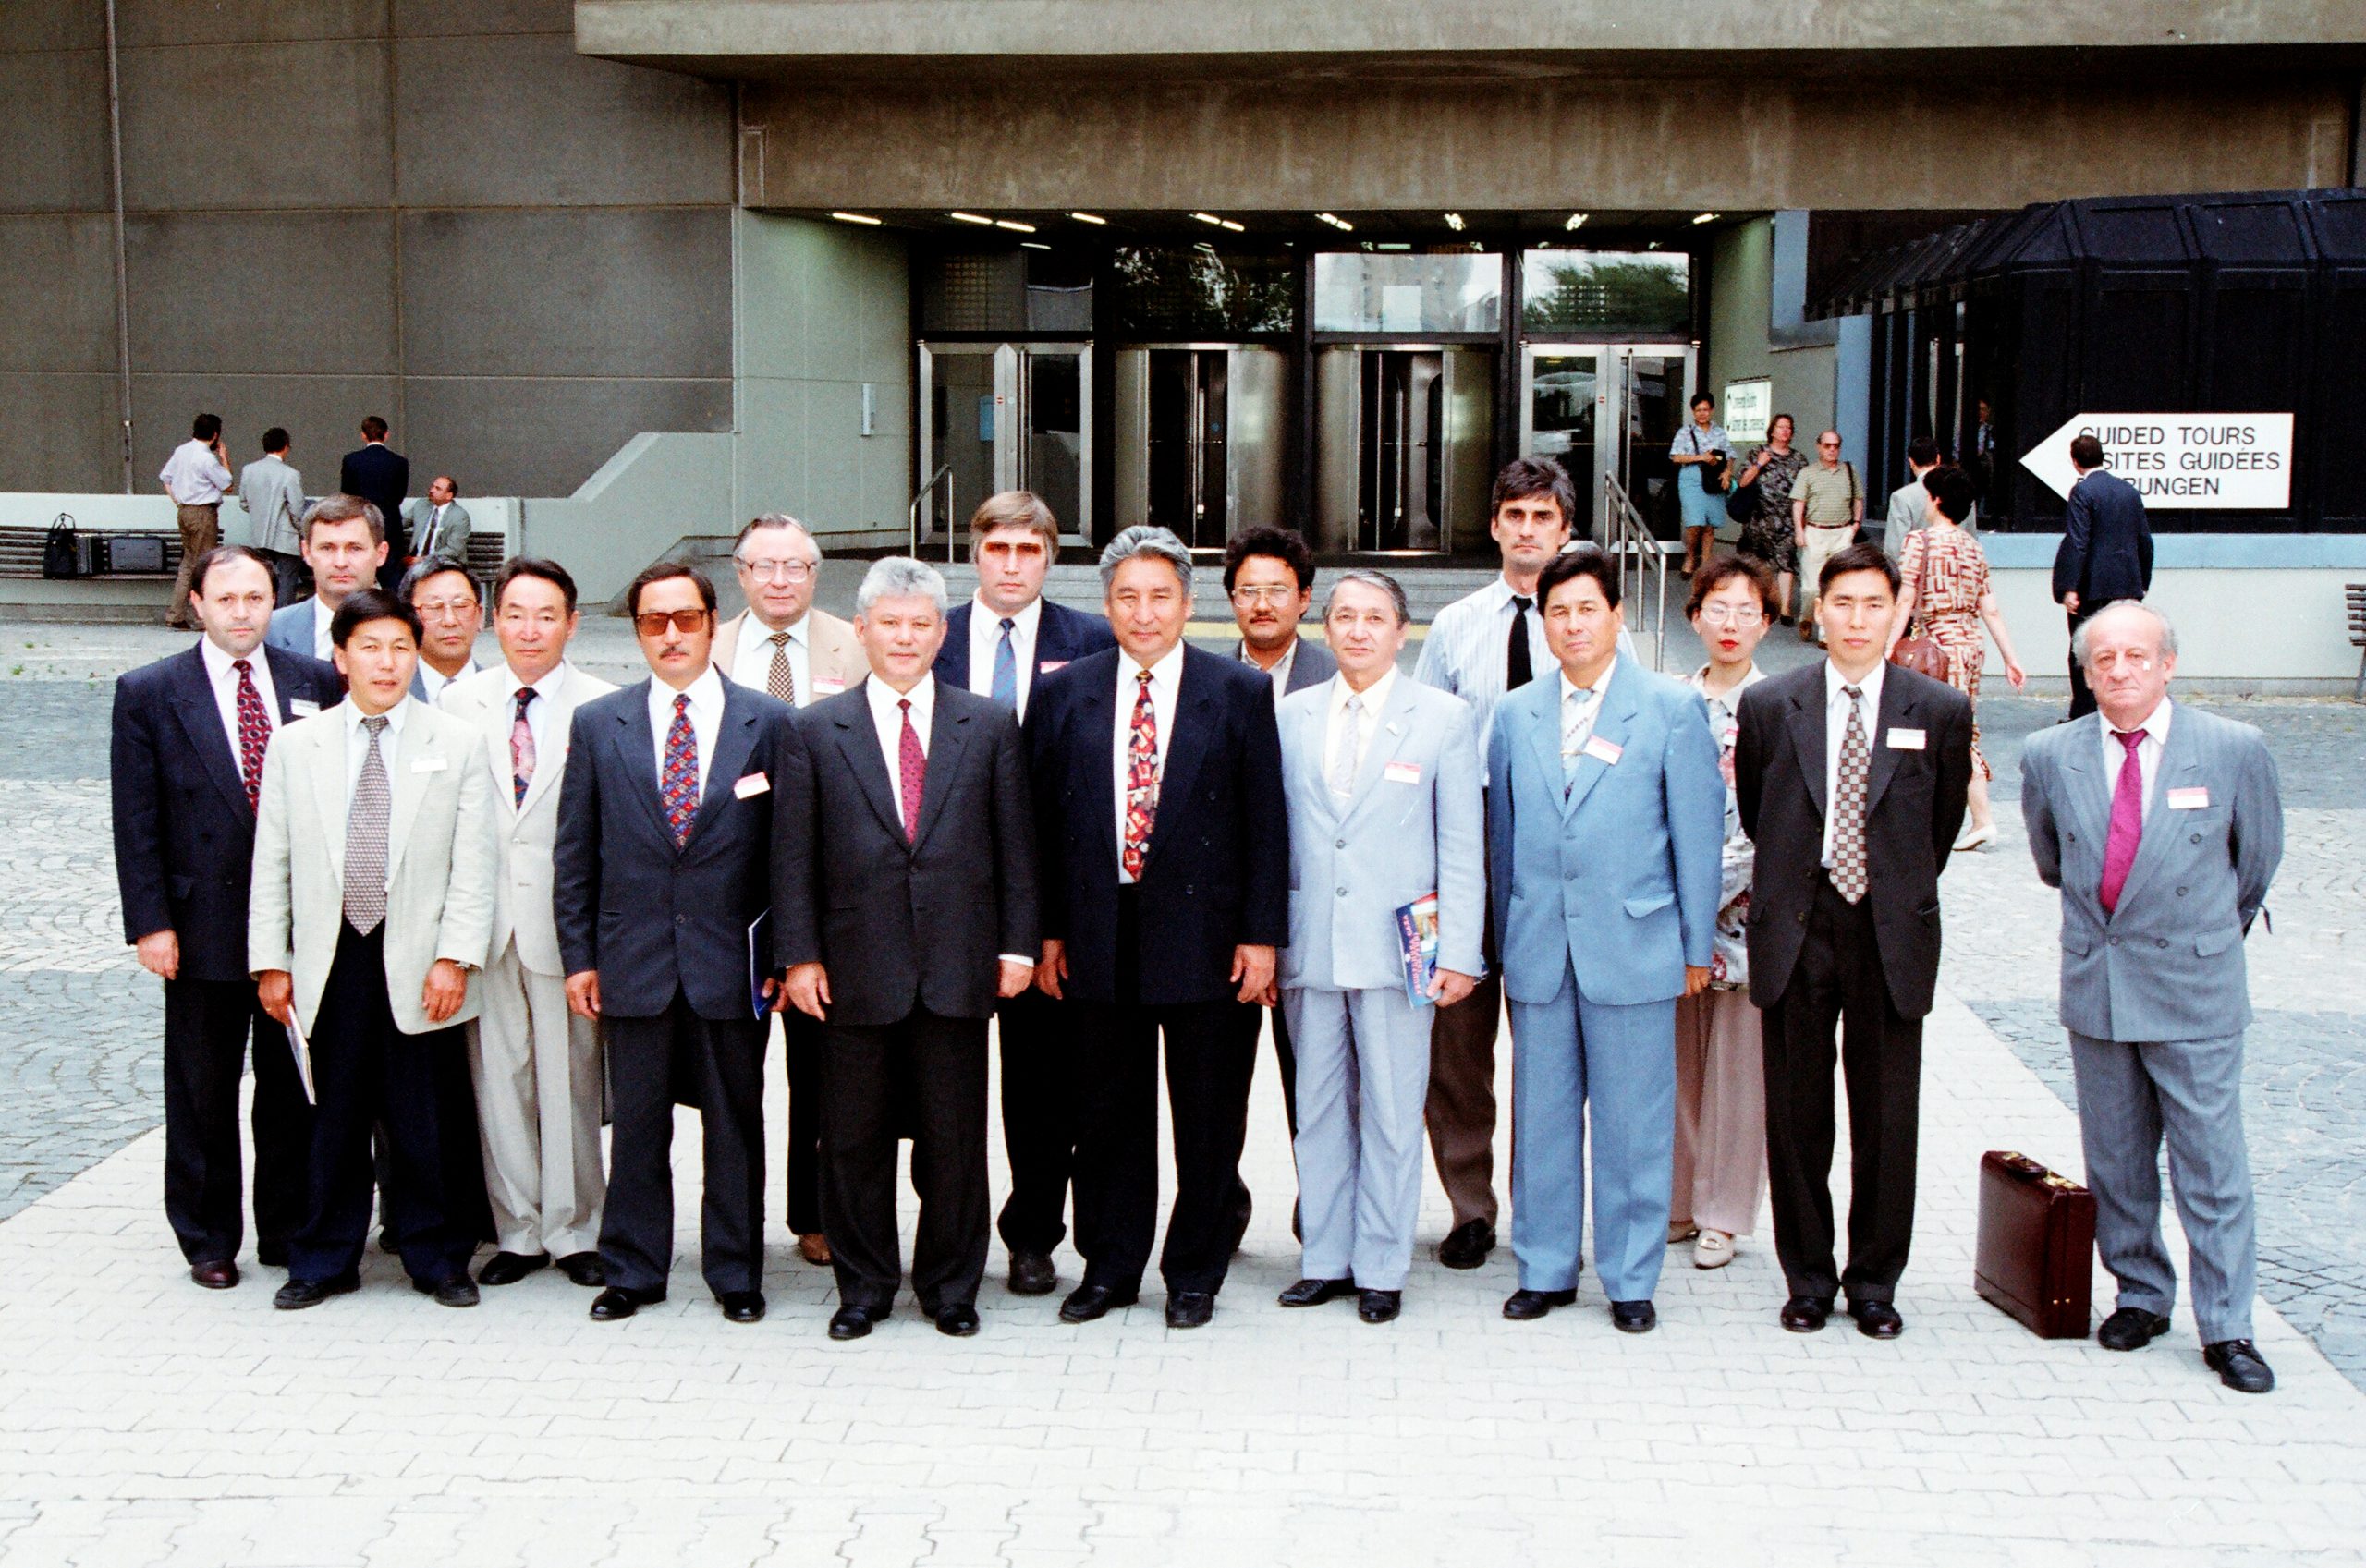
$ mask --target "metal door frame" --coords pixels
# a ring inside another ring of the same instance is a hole
[[[1630,449],[1628,416],[1632,398],[1633,357],[1679,358],[1685,362],[1680,383],[1689,398],[1698,366],[1699,346],[1689,342],[1522,341],[1518,376],[1518,429],[1520,455],[1527,455],[1534,449],[1534,359],[1540,355],[1557,357],[1595,356],[1596,362],[1595,483],[1585,502],[1592,539],[1604,541],[1609,521],[1605,488],[1598,481],[1604,476],[1615,477],[1623,488],[1628,486]]]
[[[994,482],[995,492],[1030,488],[1026,456],[1027,417],[1031,407],[1031,358],[1038,354],[1073,354],[1077,357],[1079,383],[1079,516],[1063,519],[1063,542],[1083,543],[1088,540],[1092,516],[1093,456],[1092,344],[1088,341],[934,342],[922,338],[917,342],[919,425],[915,488],[927,484],[933,471],[933,419],[934,360],[937,356],[992,357],[994,406]],[[933,539],[940,520],[949,534],[964,518],[937,519],[933,492],[918,495],[921,536]]]

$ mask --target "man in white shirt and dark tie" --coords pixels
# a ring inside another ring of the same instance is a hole
[[[226,464],[220,417],[203,412],[193,420],[191,438],[175,449],[159,473],[160,483],[176,504],[183,553],[167,614],[167,625],[177,629],[191,629],[194,624],[189,618],[188,602],[194,563],[220,542],[219,515],[221,500],[233,490],[234,478]]]
[[[456,481],[449,475],[440,475],[431,481],[426,498],[405,504],[413,559],[420,565],[435,559],[466,567],[471,526],[470,515],[457,501]]]

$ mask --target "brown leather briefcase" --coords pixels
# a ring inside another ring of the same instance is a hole
[[[1982,1157],[1974,1284],[1977,1293],[2045,1339],[2083,1339],[2089,1335],[2096,1206],[2092,1192],[2019,1153],[1991,1150]]]

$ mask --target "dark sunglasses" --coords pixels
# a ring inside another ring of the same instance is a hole
[[[643,638],[654,638],[664,636],[669,627],[685,635],[701,630],[706,624],[711,613],[701,608],[680,610],[669,613],[652,612],[637,614],[634,618],[637,633]]]

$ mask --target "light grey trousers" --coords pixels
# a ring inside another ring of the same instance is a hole
[[[1402,1290],[1409,1270],[1420,1206],[1424,1103],[1430,1081],[1432,1030],[1438,1008],[1410,1004],[1401,986],[1345,991],[1296,988],[1281,993],[1296,1055],[1299,1128],[1295,1147],[1299,1170],[1305,1278],[1352,1279],[1362,1289]]]
[[[599,1141],[604,1078],[602,1041],[597,1027],[567,1009],[563,978],[524,969],[513,941],[480,977],[482,1016],[467,1026],[487,1188],[500,1249],[522,1255],[563,1257],[597,1249],[605,1189]]]

